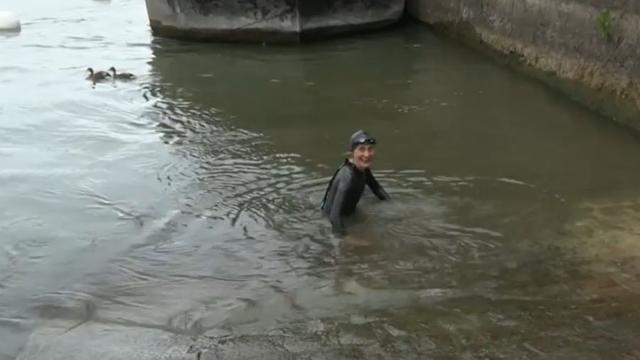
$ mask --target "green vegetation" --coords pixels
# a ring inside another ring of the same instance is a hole
[[[614,19],[609,10],[604,10],[597,19],[598,25],[600,30],[607,41],[611,41],[613,38],[613,29]]]

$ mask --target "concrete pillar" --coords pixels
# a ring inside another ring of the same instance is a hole
[[[278,42],[295,42],[348,32],[381,27],[398,21],[403,13],[405,0],[225,0],[146,0],[148,14],[154,34],[162,36],[203,40],[227,41]]]

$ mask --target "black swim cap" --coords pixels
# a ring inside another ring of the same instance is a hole
[[[376,144],[376,140],[363,130],[358,130],[358,131],[354,133],[351,137],[350,142],[350,151],[352,151],[356,149],[359,145],[367,144],[374,145]]]

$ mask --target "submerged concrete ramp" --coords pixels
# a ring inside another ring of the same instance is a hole
[[[396,359],[419,360],[433,356],[437,349],[434,343],[427,336],[415,336],[387,324],[363,317],[361,321],[350,324],[337,323],[333,320],[311,320],[289,325],[284,328],[260,332],[251,331],[238,333],[215,329],[207,333],[194,336],[172,333],[156,328],[136,327],[90,322],[74,328],[64,329],[71,324],[61,322],[36,329],[16,360],[246,360],[270,360],[293,359],[327,360],[378,359]]]
[[[151,27],[155,35],[179,38],[222,41],[281,42],[299,42],[344,33],[377,28],[397,22],[404,12],[405,0],[220,0],[146,0],[147,9]]]

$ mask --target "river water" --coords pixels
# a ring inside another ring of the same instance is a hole
[[[0,36],[0,359],[194,359],[199,351],[203,359],[294,358],[590,359],[634,357],[640,350],[639,270],[640,250],[640,143],[637,137],[540,84],[412,23],[384,32],[294,47],[188,43],[152,38],[142,0],[45,2],[30,0],[2,4],[21,15],[24,27],[19,35]],[[374,172],[394,200],[380,203],[367,192],[345,238],[336,238],[317,208],[329,177],[342,160],[349,135],[361,127],[376,135],[379,143]],[[138,74],[136,81],[94,84],[84,79],[86,68],[106,69],[111,66]]]

